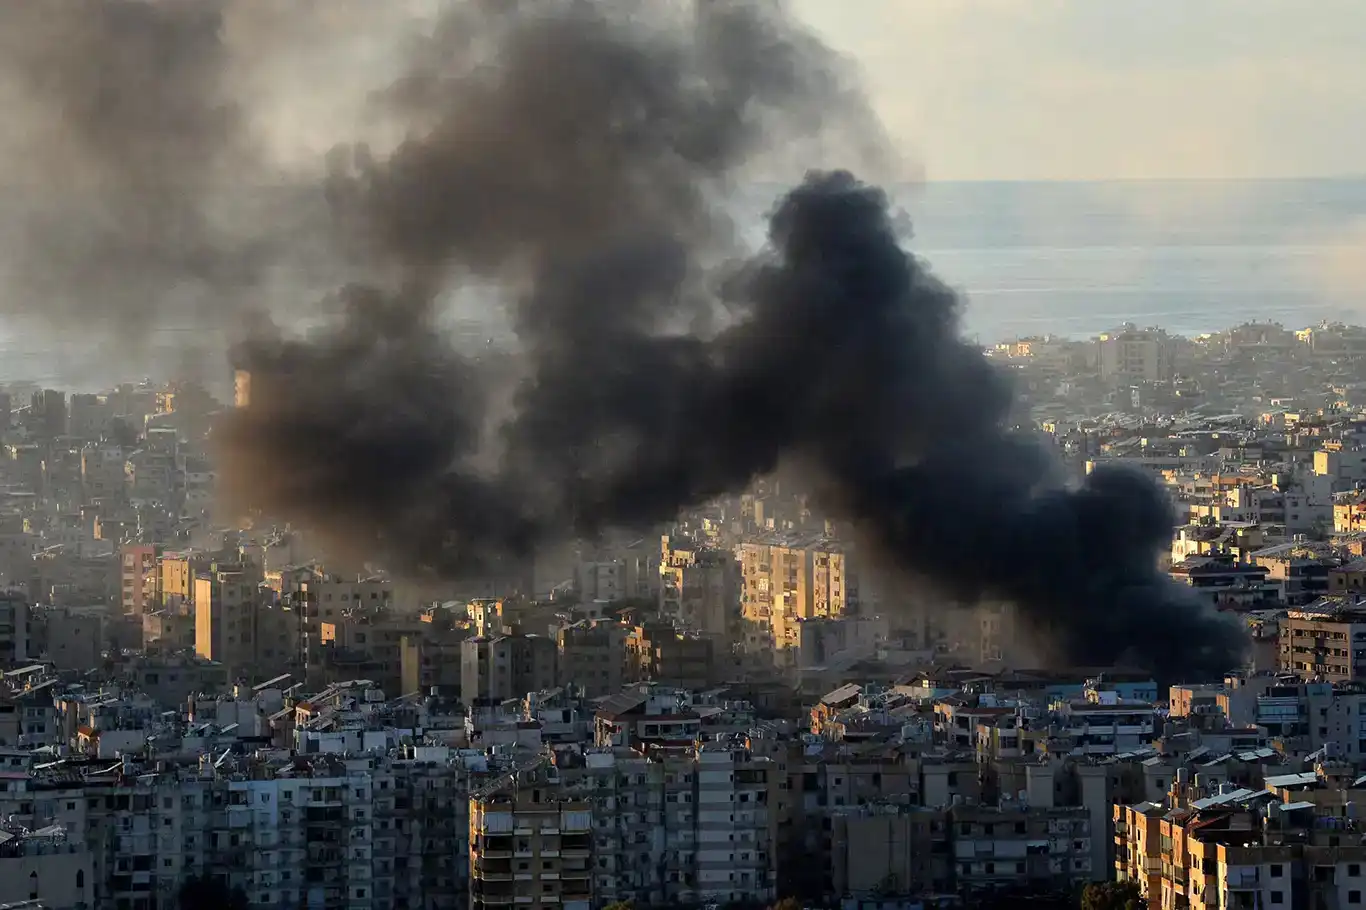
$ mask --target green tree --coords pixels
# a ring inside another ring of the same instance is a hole
[[[1081,902],[1082,910],[1146,910],[1147,903],[1138,884],[1131,881],[1112,881],[1088,884],[1083,891]]]
[[[619,901],[608,904],[603,910],[633,910],[633,904],[629,901]]]
[[[794,897],[786,897],[779,900],[770,907],[769,910],[803,910],[802,902]]]

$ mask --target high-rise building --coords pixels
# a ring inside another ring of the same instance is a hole
[[[30,431],[40,439],[51,440],[67,434],[67,403],[65,393],[49,389],[40,389],[31,395],[30,422]]]
[[[252,387],[252,374],[246,370],[239,369],[234,372],[234,403],[237,408],[244,408],[250,406]]]
[[[843,549],[827,538],[780,535],[756,542],[742,544],[739,548],[741,580],[741,614],[744,626],[743,643],[748,651],[761,652],[794,646],[798,620],[841,615],[852,611],[857,601],[857,593]]]
[[[682,627],[708,634],[722,636],[733,634],[740,615],[740,567],[729,552],[708,548],[686,546],[674,547],[666,536],[662,541],[660,568],[660,613]]]
[[[161,550],[160,546],[149,544],[127,544],[121,547],[120,568],[122,613],[142,616],[155,603],[157,563]]]
[[[219,662],[228,668],[230,678],[251,673],[255,664],[257,637],[257,615],[261,600],[258,581],[246,573],[215,570],[197,576],[194,581],[194,608],[195,650],[201,657]]]
[[[557,644],[554,638],[535,635],[501,635],[492,637],[476,636],[461,643],[461,699],[469,706],[492,704],[554,687],[557,681]]]
[[[734,744],[706,743],[683,752],[648,757],[631,751],[557,752],[555,763],[542,761],[474,793],[470,802],[471,906],[479,908],[512,904],[582,910],[619,901],[651,906],[770,901],[775,897],[777,860],[774,847],[778,814],[770,809],[770,798],[778,792],[778,766]]]
[[[1097,339],[1097,362],[1102,378],[1119,382],[1169,382],[1174,374],[1173,340],[1161,329],[1140,330],[1133,324],[1127,324],[1116,330],[1100,334]]]

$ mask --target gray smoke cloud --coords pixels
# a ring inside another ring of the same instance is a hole
[[[350,16],[405,32],[372,4],[48,0],[0,5],[0,86],[27,130],[3,159],[36,193],[6,284],[10,310],[123,340],[168,320],[248,333],[233,358],[252,373],[252,403],[231,413],[214,434],[225,492],[234,502],[314,528],[337,550],[418,576],[484,572],[562,539],[655,522],[793,463],[808,477],[823,509],[846,520],[888,560],[967,601],[1009,599],[1058,660],[1095,665],[1130,659],[1167,676],[1214,674],[1237,663],[1243,643],[1233,628],[1184,597],[1154,566],[1174,522],[1162,493],[1144,477],[1099,470],[1078,488],[1061,484],[1053,457],[1031,436],[1011,430],[1008,381],[958,335],[958,298],[902,248],[900,228],[881,192],[840,171],[813,173],[776,205],[763,253],[742,258],[726,209],[757,161],[837,144],[877,149],[881,137],[839,60],[769,1],[647,3],[624,0],[472,0],[452,6],[407,52],[401,77],[357,103],[313,99],[306,82],[336,82],[355,94],[386,55],[326,81],[324,61],[365,57]],[[462,356],[440,327],[444,294],[466,287],[493,288],[510,309],[517,349]],[[405,140],[336,148],[320,185],[302,180],[262,209],[244,205],[242,185],[277,177],[282,155],[303,157],[363,111]],[[328,324],[300,338],[251,313],[269,308],[284,322],[320,280],[334,285]],[[296,125],[272,88],[288,83],[309,116]],[[346,53],[306,50],[349,35]]]
[[[0,140],[0,314],[67,339],[95,335],[118,343],[100,347],[101,358],[145,359],[154,336],[176,334],[176,345],[221,357],[225,332],[236,331],[244,313],[257,308],[296,311],[337,279],[329,215],[315,172],[292,170],[274,154],[279,119],[267,123],[258,103],[264,78],[280,80],[286,61],[347,26],[373,26],[394,5],[240,0],[45,0],[0,3],[0,92],[9,128]],[[316,112],[296,103],[292,130],[304,130]],[[313,93],[326,95],[315,74]]]
[[[653,522],[796,461],[814,480],[824,507],[849,520],[886,557],[967,601],[1010,599],[1059,660],[1097,664],[1133,659],[1164,674],[1220,672],[1237,663],[1242,642],[1231,627],[1188,599],[1155,568],[1174,520],[1159,489],[1142,477],[1100,470],[1079,489],[1062,487],[1053,457],[1032,437],[1007,428],[1012,396],[1007,380],[958,335],[958,299],[901,247],[896,222],[882,193],[841,172],[815,173],[783,199],[771,218],[768,251],[745,264],[716,267],[735,244],[720,203],[748,161],[770,144],[868,123],[827,52],[766,4],[698,4],[689,20],[639,17],[637,4],[540,3],[468,4],[420,50],[414,70],[387,97],[423,129],[387,159],[359,150],[336,156],[328,196],[352,239],[391,285],[348,287],[341,327],[322,339],[257,338],[238,352],[262,398],[234,414],[220,434],[227,480],[240,499],[306,522],[358,555],[378,553],[408,571],[458,575],[572,535]],[[432,301],[447,282],[471,278],[498,283],[512,299],[522,375],[508,419],[488,414],[488,365],[459,358],[434,328]]]

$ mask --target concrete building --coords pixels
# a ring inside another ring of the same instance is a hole
[[[595,698],[615,694],[621,690],[625,677],[627,628],[614,620],[583,620],[561,628],[557,633],[559,684],[579,687],[588,698]]]
[[[29,900],[48,910],[94,910],[94,885],[91,853],[82,843],[71,840],[65,826],[53,825],[34,830],[11,825],[0,825],[0,906],[22,905]]]
[[[467,905],[469,806],[471,783],[488,772],[482,757],[467,764],[452,748],[426,746],[388,753],[384,749],[354,756],[316,755],[270,761],[209,756],[198,766],[181,771],[139,767],[137,775],[106,770],[82,776],[48,770],[13,776],[21,787],[0,789],[0,813],[40,835],[60,827],[68,836],[57,848],[0,842],[0,899],[29,899],[33,870],[45,906],[109,910],[173,906],[178,887],[190,876],[206,876],[225,889],[241,889],[252,907],[316,907],[325,910],[368,910],[380,906],[462,910]]]
[[[1334,491],[1347,491],[1366,479],[1366,449],[1345,449],[1339,446],[1316,450],[1313,455],[1313,471],[1316,476],[1329,478]]]
[[[50,441],[67,434],[67,404],[65,392],[49,389],[41,389],[32,394],[29,416],[30,420],[29,426],[30,432],[38,439]]]
[[[772,535],[761,542],[741,544],[738,549],[741,577],[741,616],[744,623],[743,643],[748,650],[761,653],[777,647],[787,647],[795,640],[797,620],[840,615],[851,612],[857,601],[857,593],[843,550],[828,539],[817,536]]]
[[[825,665],[833,661],[840,661],[875,658],[880,647],[886,644],[890,630],[889,622],[884,616],[861,616],[820,617],[798,622],[795,646],[785,651],[791,660],[791,665],[804,669]]]
[[[257,637],[257,616],[261,603],[259,583],[253,574],[240,572],[212,571],[194,578],[194,613],[195,651],[201,657],[222,664],[231,677],[255,672]]]
[[[769,795],[777,789],[777,766],[735,745],[709,743],[683,753],[650,758],[627,750],[556,753],[555,763],[533,766],[475,795],[471,800],[472,906],[488,906],[477,893],[496,894],[500,903],[599,907],[619,900],[654,906],[715,902],[770,901],[776,896],[775,815],[769,808]],[[546,857],[548,837],[553,852],[557,836],[560,855]],[[495,871],[509,880],[489,879],[480,870]],[[573,835],[574,853],[565,855],[568,836]],[[512,861],[504,873],[503,858]]]
[[[21,665],[30,659],[32,647],[32,632],[30,624],[30,609],[28,601],[21,593],[12,590],[7,592],[0,592],[0,669]]]
[[[461,643],[461,699],[469,706],[494,704],[509,699],[518,699],[529,693],[553,688],[557,681],[557,643],[553,638],[531,635],[508,635],[491,637],[476,636]]]
[[[1344,817],[1326,819],[1313,801],[1287,799],[1269,779],[1267,789],[1241,789],[1229,783],[1214,791],[1194,784],[1186,773],[1175,782],[1166,803],[1144,802],[1114,807],[1115,877],[1137,883],[1152,909],[1170,908],[1254,910],[1261,907],[1314,908],[1361,905],[1366,888],[1366,850],[1355,819]]]
[[[105,620],[108,613],[102,605],[90,607],[52,607],[42,608],[34,614],[36,654],[59,669],[86,672],[100,668],[105,647]]]
[[[730,553],[714,549],[692,547],[673,547],[667,536],[662,539],[659,614],[682,627],[711,635],[726,636],[735,633],[740,615],[740,567]]]
[[[161,554],[161,547],[149,544],[125,544],[120,549],[120,603],[124,614],[141,615],[156,607],[158,560]]]
[[[631,628],[625,640],[625,681],[629,683],[650,681],[690,689],[705,689],[718,682],[726,663],[716,655],[717,643],[713,638],[677,630],[664,623],[650,623]]]
[[[1290,611],[1280,622],[1279,637],[1279,668],[1283,671],[1326,682],[1344,682],[1366,679],[1366,607],[1356,603],[1354,597],[1341,598],[1326,598]]]
[[[1126,324],[1119,329],[1099,335],[1096,341],[1096,356],[1099,373],[1103,379],[1124,383],[1139,382],[1169,382],[1175,372],[1172,339],[1161,329],[1139,329],[1133,324]]]

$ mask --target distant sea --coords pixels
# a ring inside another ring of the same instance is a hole
[[[1009,182],[944,182],[897,189],[893,197],[909,216],[915,232],[910,245],[939,276],[964,294],[963,333],[984,343],[1022,335],[1052,333],[1081,339],[1129,321],[1192,336],[1246,321],[1276,321],[1294,329],[1326,320],[1366,320],[1366,178],[1249,181]],[[73,341],[67,344],[25,337],[0,325],[0,381],[26,379],[92,387],[105,380],[99,348]],[[748,225],[759,236],[759,215],[781,188],[757,188]],[[167,335],[164,344],[173,350],[177,336]]]
[[[1276,321],[1295,329],[1327,320],[1366,320],[1366,179],[1256,181],[1148,181],[1077,183],[938,183],[898,194],[914,225],[913,247],[941,278],[965,293],[964,331],[985,343],[1019,335],[1046,333],[1085,338],[1128,321],[1187,335],[1216,331],[1244,321]]]

